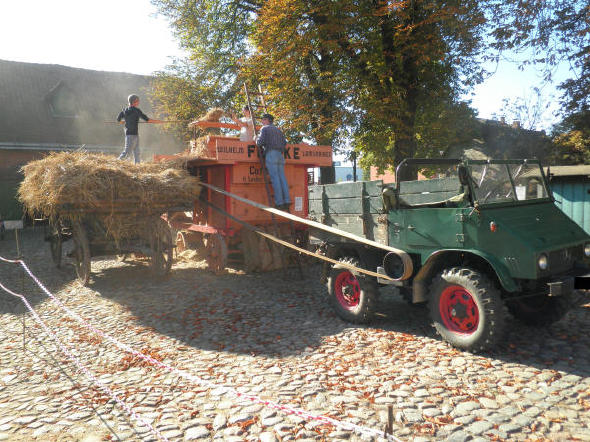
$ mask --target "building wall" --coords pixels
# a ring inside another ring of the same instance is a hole
[[[550,183],[555,199],[555,205],[559,208],[575,222],[579,225],[590,235],[590,179],[585,176],[575,176],[573,177],[553,177]]]
[[[22,178],[20,171],[21,167],[30,161],[39,159],[46,153],[38,150],[6,150],[2,149],[0,152],[0,219],[16,220],[22,218],[22,210],[16,198],[16,192]]]

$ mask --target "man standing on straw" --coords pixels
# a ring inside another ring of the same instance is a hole
[[[124,123],[120,120],[124,120],[125,130],[125,146],[123,151],[119,157],[119,159],[123,159],[128,156],[130,152],[133,152],[135,164],[140,163],[139,139],[138,130],[139,117],[149,123],[160,123],[162,121],[148,118],[138,107],[140,100],[138,96],[132,93],[128,98],[129,106],[121,111],[116,120],[122,124]]]

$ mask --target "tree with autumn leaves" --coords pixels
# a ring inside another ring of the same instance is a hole
[[[480,62],[489,52],[488,43],[494,44],[497,51],[540,44],[541,40],[527,40],[523,37],[528,25],[523,19],[510,21],[510,14],[517,14],[516,1],[440,1],[326,0],[152,0],[160,11],[170,19],[183,46],[190,53],[189,60],[160,75],[156,87],[158,100],[169,114],[180,116],[175,110],[182,102],[172,92],[175,84],[194,88],[194,116],[209,106],[236,107],[242,99],[240,93],[242,82],[263,83],[270,94],[273,113],[294,140],[305,138],[318,143],[341,147],[350,143],[361,156],[364,165],[390,165],[412,156],[437,156],[452,146],[469,142],[473,136],[473,111],[460,97],[484,77]]]

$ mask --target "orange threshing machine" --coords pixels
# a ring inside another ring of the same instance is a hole
[[[168,219],[170,226],[177,230],[177,252],[189,247],[194,248],[203,254],[211,270],[218,271],[224,268],[229,260],[243,261],[248,270],[267,271],[283,266],[281,246],[271,243],[233,219],[237,219],[282,237],[294,243],[305,244],[307,235],[305,226],[293,226],[291,222],[226,196],[207,188],[203,187],[201,198],[194,202],[193,211],[170,214]],[[198,157],[188,161],[187,168],[202,181],[257,203],[272,206],[267,189],[273,190],[270,183],[265,183],[266,174],[262,169],[258,148],[253,144],[242,142],[236,137],[209,135],[206,139],[206,152],[200,151]],[[306,219],[308,213],[308,191],[309,177],[308,168],[332,165],[332,146],[314,146],[306,144],[287,144],[285,154],[285,173],[289,186],[291,201],[290,213]],[[197,121],[190,124],[202,128],[222,128],[241,129],[237,124],[217,122]],[[197,142],[193,139],[191,151]]]

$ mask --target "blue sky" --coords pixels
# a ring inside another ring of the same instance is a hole
[[[170,57],[182,55],[165,19],[156,15],[156,10],[148,0],[103,0],[96,2],[80,0],[24,0],[20,1],[2,1],[2,25],[0,29],[0,59],[40,63],[58,64],[89,69],[147,74],[163,68],[171,61]],[[540,84],[540,79],[534,70],[519,71],[514,63],[502,62],[498,68],[497,73],[475,88],[471,103],[478,111],[480,117],[489,118],[500,113],[503,97],[513,98],[531,96],[531,88]],[[556,109],[558,94],[552,85],[547,85],[543,90],[545,98]],[[548,129],[555,121],[550,108],[539,128]],[[131,46],[127,43],[130,39],[135,43]]]

